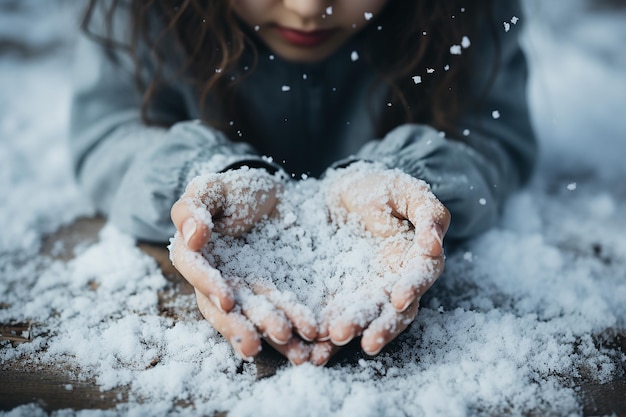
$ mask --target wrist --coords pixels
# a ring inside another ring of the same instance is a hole
[[[222,173],[237,170],[241,168],[246,167],[250,169],[261,169],[265,170],[268,174],[273,175],[280,171],[280,167],[261,159],[251,159],[249,160],[244,160],[235,162],[227,166],[218,173]]]

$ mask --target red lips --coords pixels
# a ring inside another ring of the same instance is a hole
[[[288,42],[294,45],[302,47],[314,47],[322,44],[331,37],[335,30],[330,29],[324,30],[302,31],[281,26],[276,26],[275,28],[280,35]]]

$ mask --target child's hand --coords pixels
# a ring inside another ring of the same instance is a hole
[[[319,339],[329,338],[334,346],[327,344],[318,344],[312,355],[312,361],[322,363],[337,350],[336,346],[342,346],[362,333],[361,346],[366,353],[374,355],[399,334],[413,321],[417,314],[419,299],[443,272],[444,260],[442,242],[450,221],[449,211],[433,195],[426,184],[406,174],[393,170],[363,170],[348,168],[334,183],[329,194],[329,204],[332,216],[336,222],[346,221],[347,216],[357,216],[367,231],[374,236],[387,238],[388,244],[380,249],[378,255],[383,266],[400,278],[391,286],[387,295],[364,293],[358,306],[353,305],[348,308],[337,301],[330,304],[320,330]],[[377,276],[369,279],[383,279]]]
[[[267,336],[272,345],[297,364],[308,359],[308,351],[292,339],[292,326],[305,338],[314,339],[317,334],[317,324],[309,322],[306,315],[300,314],[299,306],[287,302],[281,303],[276,302],[261,288],[232,287],[199,251],[207,244],[213,230],[225,235],[239,236],[249,230],[261,219],[272,214],[278,202],[281,185],[277,178],[262,170],[252,169],[241,169],[221,174],[212,174],[196,178],[190,183],[182,197],[172,206],[171,215],[177,231],[170,248],[173,262],[179,271],[195,288],[198,305],[205,318],[230,342],[241,357],[248,359],[257,354],[261,346],[260,335]]]
[[[183,246],[196,253],[207,244],[213,231],[233,236],[239,236],[248,231],[261,219],[272,214],[278,202],[278,194],[281,188],[280,182],[264,170],[244,168],[219,174],[210,174],[194,178],[188,185],[184,193],[171,209],[171,218],[184,245],[177,244],[173,247],[182,249],[174,253],[173,260],[179,270],[188,281],[203,294],[213,300],[215,305],[228,312],[234,307],[235,301],[232,291],[218,274],[210,274],[189,264],[188,260],[181,258]]]
[[[252,313],[236,307],[227,313],[217,308],[212,301],[196,289],[196,297],[199,310],[208,322],[229,341],[239,356],[248,361],[261,350],[261,342],[258,328],[249,317]],[[291,326],[283,321],[284,317],[277,309],[273,311],[265,320],[273,320],[269,327],[276,329],[287,329],[289,338],[285,341],[274,341],[272,337],[267,337],[266,341],[276,350],[285,356],[294,364],[301,364],[309,360],[312,348],[308,343],[302,340],[299,336],[291,335]],[[314,324],[311,328],[316,332]]]

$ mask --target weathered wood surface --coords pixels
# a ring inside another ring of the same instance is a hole
[[[19,405],[33,403],[39,404],[43,409],[50,411],[69,408],[77,410],[92,409],[110,409],[127,400],[127,391],[123,388],[103,392],[93,381],[82,381],[72,377],[70,366],[36,366],[26,363],[0,364],[0,410],[10,410]],[[601,384],[583,379],[577,381],[577,389],[584,407],[583,411],[585,416],[611,415],[626,417],[626,363],[619,363],[617,367],[623,371],[609,383]],[[44,240],[41,253],[58,259],[69,260],[74,256],[74,248],[78,245],[97,241],[97,235],[103,224],[102,219],[81,219]],[[156,260],[167,279],[175,283],[179,293],[188,294],[193,290],[171,265],[166,248],[147,244],[139,244],[140,248]],[[266,345],[255,361],[258,378],[264,378],[273,375],[279,367],[286,366],[286,361]],[[0,323],[0,339],[9,340],[13,343],[28,343],[30,339],[29,323]],[[349,362],[356,361],[362,355],[357,344],[351,342],[332,362],[342,361]],[[626,334],[619,334],[610,338],[608,344],[626,353]],[[63,251],[59,253],[53,250],[55,241],[63,241]]]
[[[43,366],[24,363],[0,363],[0,411],[10,410],[20,405],[34,403],[48,412],[63,409],[83,410],[88,409],[113,409],[118,404],[127,401],[127,390],[122,388],[102,392],[94,381],[84,381],[72,376],[74,371],[71,366],[62,364]],[[66,261],[72,259],[75,255],[74,251],[77,246],[97,242],[98,234],[104,223],[102,219],[96,218],[80,219],[43,240],[41,253],[52,258]],[[142,243],[137,245],[147,254],[155,259],[166,278],[174,284],[177,294],[191,294],[193,289],[174,268],[169,259],[169,253],[165,247]],[[286,360],[267,345],[255,360],[258,379],[273,375],[280,366],[286,366]],[[9,340],[13,344],[30,342],[32,337],[31,324],[22,322],[0,323],[0,340]],[[170,314],[167,310],[161,314]],[[223,413],[219,413],[214,417],[219,417]],[[202,318],[198,311],[198,319]]]
[[[9,410],[24,404],[35,403],[48,411],[71,408],[76,409],[107,409],[114,408],[117,403],[126,400],[125,392],[120,389],[101,392],[99,388],[95,383],[82,381],[72,378],[64,368],[31,368],[18,364],[14,364],[14,369],[8,369],[0,371],[2,377],[0,381],[0,410]]]

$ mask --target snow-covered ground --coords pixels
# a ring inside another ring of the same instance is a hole
[[[626,164],[621,160],[626,153],[626,63],[624,11],[585,10],[584,0],[553,1],[527,0],[527,48],[532,66],[530,92],[535,124],[541,139],[542,156],[535,180],[510,201],[501,226],[469,243],[448,257],[446,273],[428,293],[416,322],[387,350],[372,359],[345,360],[326,368],[284,366],[276,375],[257,381],[255,363],[241,365],[226,342],[194,314],[194,299],[183,295],[172,308],[182,316],[178,321],[158,314],[157,293],[168,286],[152,259],[135,248],[134,241],[106,227],[98,244],[85,245],[69,263],[37,257],[42,235],[93,211],[73,183],[66,146],[66,135],[70,86],[71,11],[37,0],[0,0],[0,280],[0,322],[27,321],[35,322],[33,342],[16,345],[0,343],[0,366],[26,354],[36,363],[68,363],[76,368],[80,378],[94,377],[103,390],[128,385],[131,399],[114,410],[93,412],[88,415],[111,415],[131,411],[139,415],[198,415],[227,410],[230,416],[462,416],[470,414],[515,415],[541,410],[538,414],[577,415],[583,411],[574,387],[578,377],[605,383],[618,372],[619,353],[599,346],[613,331],[626,329],[626,237]],[[36,415],[43,412],[34,405],[17,409],[7,415]],[[27,10],[17,22],[7,11],[12,8]],[[26,41],[27,49],[2,39]],[[176,402],[193,403],[195,407],[175,408]]]

